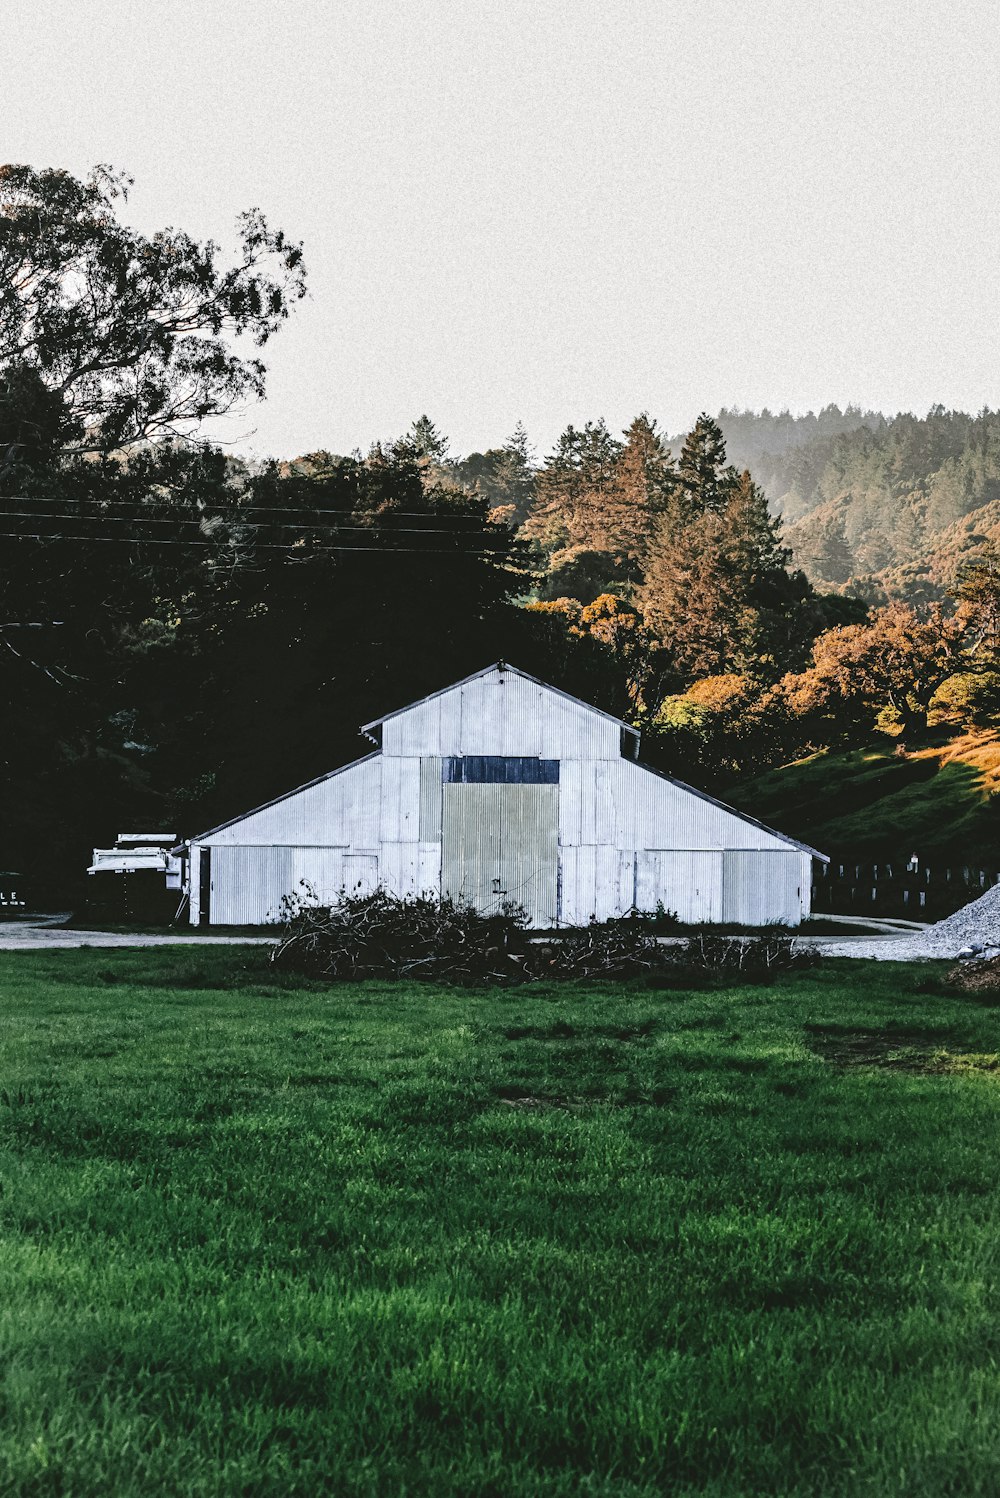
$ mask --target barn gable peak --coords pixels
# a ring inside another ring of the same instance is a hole
[[[586,713],[615,725],[633,740],[628,757],[635,757],[640,736],[639,731],[625,721],[503,660],[499,660],[470,675],[397,709],[391,711],[361,726],[360,732],[377,745],[380,741],[379,731],[384,724],[407,714],[416,712],[424,706],[473,683],[495,677],[500,683],[505,676],[513,676],[561,699]]]

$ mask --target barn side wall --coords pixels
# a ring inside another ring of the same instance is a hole
[[[618,758],[564,763],[561,768],[560,833],[562,875],[561,921],[569,926],[623,915],[633,908],[653,912],[659,904],[690,923],[797,924],[808,911],[811,886],[811,857],[797,846],[637,764]]]

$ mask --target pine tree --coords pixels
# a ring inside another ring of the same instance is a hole
[[[537,541],[550,554],[569,547],[601,551],[606,535],[602,514],[607,509],[609,493],[614,486],[617,464],[622,446],[610,433],[602,418],[595,423],[587,422],[581,430],[571,425],[566,428],[536,479],[534,501],[522,531],[526,539]]]
[[[798,620],[810,591],[801,575],[788,575],[789,551],[781,541],[780,522],[769,514],[765,495],[747,471],[740,473],[725,464],[725,448],[717,425],[703,416],[684,444],[677,485],[666,500],[647,559],[640,601],[647,623],[668,650],[680,675],[687,680],[734,671],[769,677],[792,662],[802,645]]]
[[[619,455],[614,484],[609,492],[604,518],[607,549],[635,564],[640,564],[646,556],[655,532],[658,519],[667,506],[676,486],[676,476],[670,453],[657,430],[655,421],[643,411],[624,432],[625,442]]]
[[[723,433],[717,422],[703,412],[684,442],[678,464],[678,475],[680,486],[694,515],[706,510],[718,513],[723,510],[737,476],[735,469],[726,466],[726,448]]]
[[[494,483],[498,491],[498,503],[512,508],[514,522],[522,521],[529,512],[534,494],[535,478],[535,454],[529,443],[525,427],[518,421],[513,432],[499,451],[496,462]]]
[[[449,445],[448,440],[438,429],[432,420],[425,413],[413,422],[404,439],[414,449],[419,457],[428,459],[437,464],[447,463]]]
[[[817,541],[815,553],[811,557],[813,575],[824,581],[835,583],[845,583],[853,576],[856,569],[854,557],[846,537],[843,519],[838,522],[831,522],[825,526]]]

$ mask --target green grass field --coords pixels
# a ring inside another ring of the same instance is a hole
[[[785,979],[774,988],[702,993],[544,987],[492,995],[384,986],[308,990],[269,980],[261,954],[220,948],[2,955],[0,1044],[0,1491],[21,1495],[445,1495],[649,1498],[665,1494],[995,1495],[1000,1488],[1000,1011],[934,991],[928,968],[839,963]]]

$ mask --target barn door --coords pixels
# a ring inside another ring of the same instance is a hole
[[[509,768],[513,761],[480,759],[466,762],[445,761],[445,774],[451,765],[452,778],[443,784],[442,827],[442,892],[468,901],[485,914],[495,912],[508,900],[525,907],[532,927],[555,925],[558,915],[558,783],[536,779],[528,783],[485,777],[516,773]],[[461,781],[455,775],[454,764],[463,764]],[[532,761],[534,767],[549,762]]]

